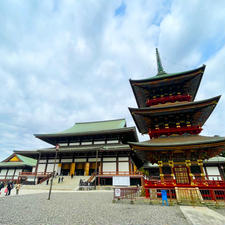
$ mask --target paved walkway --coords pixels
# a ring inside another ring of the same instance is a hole
[[[180,208],[186,218],[189,222],[190,224],[197,225],[225,225],[225,217],[218,213],[206,207],[199,207],[185,206],[181,206]]]
[[[48,193],[49,191],[50,190],[34,189],[33,190],[29,188],[30,189],[26,189],[26,185],[25,187],[22,187],[19,192],[19,195],[24,195],[35,194]],[[114,192],[111,190],[97,190],[83,191],[79,191],[63,190],[52,190],[52,193],[73,193],[78,192],[82,194],[82,193],[101,192],[105,193],[108,192]],[[16,194],[16,190],[15,188],[11,190],[11,194],[10,196],[6,196],[6,197],[15,196]],[[5,188],[3,188],[1,192],[0,197],[5,197],[5,193],[4,192]]]

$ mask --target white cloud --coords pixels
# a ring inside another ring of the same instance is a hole
[[[209,98],[219,94],[224,94],[224,66],[223,61],[225,53],[223,8],[225,4],[221,1],[214,2],[188,1],[149,1],[145,0],[137,1],[123,1],[126,6],[123,15],[115,16],[115,10],[120,6],[122,1],[52,1],[48,0],[37,3],[30,1],[1,1],[0,6],[0,81],[2,85],[0,92],[1,96],[0,101],[0,159],[4,158],[14,149],[36,149],[46,144],[34,138],[32,133],[43,133],[59,131],[70,127],[76,122],[92,121],[108,119],[126,118],[130,127],[135,124],[127,108],[137,106],[128,79],[135,79],[151,77],[156,74],[155,55],[155,47],[159,47],[165,70],[169,72],[181,71],[194,68],[205,62],[207,66],[197,98],[200,99]],[[206,125],[204,132],[211,135],[217,134],[224,135],[224,130],[220,124],[221,119],[224,120],[224,96]]]

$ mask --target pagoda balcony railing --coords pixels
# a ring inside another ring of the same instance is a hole
[[[194,126],[185,126],[181,127],[165,128],[153,129],[149,129],[149,134],[150,138],[157,138],[163,135],[169,136],[173,134],[177,134],[181,135],[185,133],[194,134],[199,134],[202,130],[203,129],[199,126],[198,125]]]
[[[160,104],[164,104],[168,102],[169,102],[173,103],[179,101],[177,102],[186,101],[191,101],[191,96],[189,95],[183,95],[177,94],[179,95],[170,96],[166,96],[152,99],[148,99],[146,102],[146,106],[150,106]]]
[[[217,187],[221,187],[221,186],[225,187],[225,182],[221,176],[219,175],[211,175],[207,177],[205,176],[203,177],[199,174],[194,174],[193,179],[193,183],[187,184],[178,184],[174,176],[164,174],[163,177],[163,182],[158,175],[158,177],[145,177],[144,179],[145,187],[164,186],[198,186]]]

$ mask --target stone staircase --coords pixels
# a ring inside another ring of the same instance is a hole
[[[71,191],[78,190],[80,181],[81,178],[83,181],[87,181],[90,177],[91,176],[74,176],[72,179],[71,176],[63,176],[64,179],[63,182],[58,183],[58,178],[60,177],[56,177],[53,179],[53,183],[52,190],[69,190]],[[48,190],[50,186],[51,177],[50,179],[47,186],[47,181],[44,182],[40,184],[36,185],[25,185],[24,184],[23,189],[31,189]]]

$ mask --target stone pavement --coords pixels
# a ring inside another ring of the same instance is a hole
[[[222,215],[206,207],[202,207],[186,206],[180,206],[180,208],[186,218],[190,224],[195,225],[225,225],[225,217]]]

